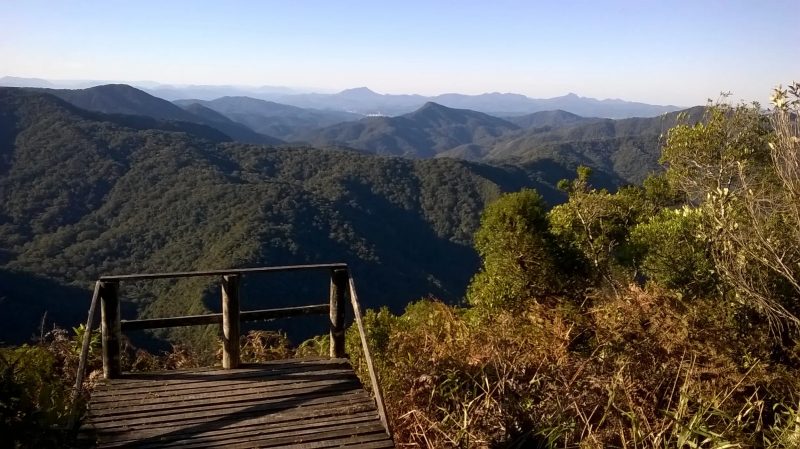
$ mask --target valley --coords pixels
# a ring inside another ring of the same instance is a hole
[[[479,263],[471,242],[484,206],[504,192],[535,187],[552,206],[563,201],[565,194],[554,187],[560,179],[572,177],[579,164],[593,167],[595,184],[613,190],[622,185],[640,182],[658,166],[660,134],[675,122],[676,112],[660,117],[617,120],[585,117],[563,111],[548,111],[504,118],[429,102],[415,111],[392,117],[363,117],[358,114],[285,105],[247,97],[168,101],[126,85],[105,85],[85,89],[1,88],[0,191],[0,272],[6,280],[0,288],[0,312],[18,311],[23,319],[2,331],[1,341],[23,342],[42,320],[72,327],[82,318],[89,295],[87,287],[99,274],[346,261],[360,277],[366,307],[388,306],[399,312],[408,301],[431,295],[452,303],[458,302]],[[126,293],[127,313],[153,317],[178,312],[202,313],[219,307],[206,285],[188,282],[175,285],[154,285]],[[307,298],[325,294],[322,290],[294,291],[271,285],[276,297],[257,300],[253,307],[283,306],[288,297]],[[194,339],[203,336],[183,334],[172,337]],[[254,292],[266,286],[246,286]]]

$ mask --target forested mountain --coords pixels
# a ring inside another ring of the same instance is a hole
[[[662,135],[676,124],[680,114],[689,123],[697,122],[702,117],[705,107],[695,107],[687,110],[650,118],[633,118],[617,120],[605,119],[582,119],[568,126],[535,128],[523,134],[502,141],[493,146],[489,152],[483,155],[483,160],[505,160],[528,161],[543,159],[556,161],[560,164],[571,167],[585,165],[611,173],[615,173],[627,183],[641,183],[648,174],[662,169],[658,162],[660,155],[660,146]]]
[[[80,108],[98,112],[145,116],[163,120],[170,120],[192,122],[197,120],[196,116],[167,101],[149,94],[139,89],[123,84],[109,84],[83,89],[58,89],[46,90],[46,92],[56,96]]]
[[[338,123],[361,119],[362,115],[340,111],[307,109],[246,97],[222,97],[210,101],[194,100],[178,100],[174,103],[188,109],[189,105],[198,104],[222,114],[230,119],[258,132],[277,137],[289,141],[305,139],[309,132]]]
[[[597,118],[585,117],[561,110],[547,110],[519,116],[504,117],[504,119],[525,129],[537,129],[543,131],[548,131],[558,127],[580,123],[584,123],[602,120]]]
[[[337,93],[305,93],[285,87],[269,86],[188,85],[184,86],[166,85],[153,82],[130,82],[130,84],[151,94],[171,101],[187,99],[208,100],[224,97],[249,97],[304,108],[355,113],[360,115],[375,114],[394,116],[412,112],[428,102],[433,102],[456,109],[469,109],[499,116],[525,115],[541,111],[562,110],[585,117],[621,118],[636,117],[651,117],[681,109],[678,105],[654,105],[617,99],[598,99],[580,96],[573,93],[551,98],[532,98],[521,94],[496,92],[471,95],[452,93],[430,96],[411,94],[379,94],[366,87],[346,89]],[[52,81],[28,78],[2,77],[0,81],[0,86],[29,87],[63,87],[73,88],[108,84],[108,81],[71,80]]]
[[[434,157],[443,152],[450,151],[462,146],[477,146],[487,151],[490,146],[501,137],[517,130],[518,126],[499,118],[475,111],[449,108],[435,103],[426,103],[423,107],[412,113],[396,117],[371,117],[355,122],[343,123],[326,128],[316,133],[310,140],[315,145],[342,145],[379,154],[423,158]]]
[[[270,136],[257,133],[250,129],[218,115],[209,114],[210,111],[194,110],[186,110],[167,101],[130,86],[122,84],[94,86],[86,89],[48,89],[44,91],[60,98],[82,109],[110,114],[120,114],[147,117],[163,121],[172,121],[201,124],[216,129],[234,140],[247,143],[264,144],[281,144],[281,140]]]
[[[658,162],[661,135],[678,122],[679,111],[656,117],[623,119],[619,120],[583,117],[563,111],[546,111],[505,120],[475,111],[449,108],[435,103],[428,103],[415,112],[397,117],[372,117],[355,122],[341,123],[317,132],[310,142],[319,146],[339,145],[376,153],[417,158],[445,157],[474,160],[520,163],[529,161],[550,160],[573,170],[580,165],[587,165],[624,183],[640,183],[649,173],[660,170]],[[683,112],[689,122],[698,120],[704,111],[704,107],[696,107]]]
[[[417,160],[379,157],[348,151],[303,148],[283,149],[213,141],[188,133],[128,126],[126,118],[135,124],[142,119],[84,111],[48,94],[4,87],[0,93],[0,269],[4,280],[0,294],[0,315],[37,320],[18,324],[24,329],[36,329],[42,312],[49,304],[49,319],[74,318],[76,306],[84,314],[90,284],[99,274],[339,261],[350,263],[366,306],[388,305],[397,310],[413,299],[429,294],[451,300],[459,299],[478,262],[470,241],[484,205],[502,192],[532,185],[554,201],[559,198],[550,177],[562,174],[541,163],[520,167],[483,165],[454,160]],[[196,279],[123,288],[128,317],[136,307],[149,316],[195,313],[218,308],[218,292]],[[315,283],[248,279],[245,288],[246,308],[272,307],[297,301],[315,302],[326,295],[327,282],[322,275]],[[0,340],[17,340],[30,335],[9,335],[4,327]],[[61,283],[72,285],[73,289],[55,289]]]
[[[240,124],[217,112],[200,104],[194,104],[186,105],[184,109],[196,116],[202,118],[205,123],[207,123],[231,137],[233,140],[244,143],[273,145],[282,143],[282,141],[269,135],[261,134],[244,125]]]
[[[574,169],[578,164],[587,164],[627,182],[641,182],[648,173],[658,169],[659,136],[676,122],[677,112],[655,117],[618,120],[584,117],[562,110],[543,111],[502,119],[471,110],[450,108],[436,103],[427,103],[414,112],[397,117],[371,117],[355,122],[361,115],[339,111],[307,109],[246,97],[223,97],[211,101],[181,100],[171,103],[126,85],[105,85],[87,89],[65,90],[43,90],[60,97],[81,108],[101,112],[141,116],[138,126],[172,130],[184,130],[216,141],[233,140],[246,143],[265,144],[283,143],[275,135],[288,140],[309,142],[320,147],[342,146],[380,154],[419,158],[448,157],[470,160],[531,161],[546,159]],[[439,97],[452,103],[481,105],[481,101],[505,101],[510,106],[528,104],[530,98],[509,94],[486,94],[482,96],[464,96],[450,94]],[[346,90],[339,95],[355,105],[388,97],[378,94],[366,88]],[[586,104],[580,97],[569,95],[559,100],[574,104]],[[420,96],[402,96],[403,105],[419,100]],[[686,110],[695,119],[703,108]],[[608,101],[601,103],[625,106],[628,102]],[[552,99],[542,101],[550,105],[562,104]],[[158,120],[148,122],[145,117]]]

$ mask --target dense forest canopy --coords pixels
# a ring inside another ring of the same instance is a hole
[[[0,261],[5,278],[27,283],[30,276],[43,277],[85,289],[100,274],[198,269],[336,261],[348,261],[359,279],[367,306],[388,305],[399,311],[409,300],[431,294],[454,302],[462,296],[467,280],[478,264],[470,243],[484,205],[505,191],[534,186],[555,202],[560,195],[545,167],[534,164],[526,167],[485,165],[447,159],[419,161],[376,157],[354,151],[254,146],[211,139],[179,128],[135,126],[135,117],[102,114],[78,109],[50,95],[14,89],[1,89],[3,141],[0,151],[3,172],[0,181]],[[25,321],[4,329],[3,340],[20,341],[34,333],[47,303],[50,321],[76,317],[75,309],[85,310],[88,290],[47,291],[62,300],[31,301],[36,292],[15,287],[15,282],[4,283],[4,311],[27,309]],[[198,283],[153,286],[153,291],[130,291],[127,299],[146,315],[198,313],[218,308],[216,294]],[[317,300],[325,296],[325,281],[275,287],[273,298],[262,298],[249,306],[254,308],[289,301]]]

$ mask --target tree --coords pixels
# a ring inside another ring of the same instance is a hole
[[[681,209],[664,209],[647,221],[639,224],[632,229],[630,237],[632,246],[637,249],[638,267],[652,281],[679,292],[686,297],[707,294],[712,291],[716,284],[716,277],[713,263],[708,252],[708,245],[700,236],[703,223],[702,210],[685,206]]]
[[[495,308],[517,309],[537,297],[558,293],[564,289],[566,281],[557,256],[559,250],[554,237],[550,232],[547,219],[546,206],[541,196],[533,190],[525,189],[519,192],[507,194],[488,206],[482,215],[480,227],[476,234],[475,245],[482,260],[482,269],[473,279],[468,289],[467,300],[473,306],[488,310]]]
[[[551,230],[560,240],[580,251],[591,266],[594,278],[610,280],[612,271],[618,266],[629,264],[629,252],[626,244],[629,231],[638,221],[647,208],[648,202],[644,189],[636,187],[626,187],[613,194],[603,189],[592,189],[588,181],[592,169],[582,166],[577,169],[577,178],[570,182],[563,179],[558,185],[570,194],[567,202],[553,208],[549,215]]]
[[[732,106],[724,103],[710,106],[705,121],[693,126],[678,126],[670,131],[662,159],[668,166],[667,176],[671,183],[685,192],[690,202],[699,207],[704,218],[704,237],[709,243],[715,267],[722,279],[731,288],[736,302],[763,314],[778,332],[787,325],[800,326],[800,204],[800,136],[798,132],[797,117],[800,110],[800,86],[794,84],[788,89],[777,89],[773,98],[775,108],[766,116],[757,104]]]

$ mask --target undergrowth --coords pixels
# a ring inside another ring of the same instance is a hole
[[[800,371],[795,364],[785,365],[753,354],[767,355],[759,339],[742,335],[712,303],[686,304],[667,291],[645,290],[634,286],[621,291],[597,294],[580,311],[555,300],[548,304],[532,304],[523,313],[499,313],[490,317],[477,317],[474,312],[427,300],[410,305],[404,314],[396,317],[385,310],[366,314],[375,354],[397,441],[406,447],[645,448],[800,448]],[[365,379],[363,363],[354,349],[350,353]]]

